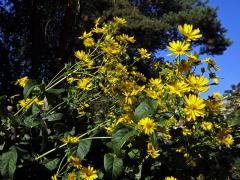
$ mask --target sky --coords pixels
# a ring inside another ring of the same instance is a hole
[[[224,79],[219,79],[219,85],[215,86],[212,86],[208,92],[209,95],[212,91],[217,91],[223,94],[225,90],[227,90],[231,89],[231,85],[240,83],[240,8],[239,10],[240,4],[240,0],[210,0],[209,5],[213,7],[218,7],[218,9],[217,13],[223,27],[224,27],[228,30],[226,33],[226,37],[230,38],[232,42],[231,46],[227,48],[223,55],[215,56],[214,55],[213,59],[216,60],[217,64],[221,69],[217,73],[217,75]]]

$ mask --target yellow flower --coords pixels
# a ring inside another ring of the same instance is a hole
[[[151,78],[149,81],[150,84],[148,85],[152,88],[156,88],[158,90],[162,90],[163,86],[162,84],[162,80],[160,79],[155,79]]]
[[[44,101],[42,99],[42,101],[38,99],[38,98],[34,96],[33,98],[29,98],[21,100],[19,100],[19,102],[20,106],[24,108],[26,110],[30,108],[33,103],[35,103],[40,106],[43,105]]]
[[[82,167],[81,162],[79,158],[74,156],[70,156],[69,158],[69,162],[75,167],[78,169],[81,169]]]
[[[19,84],[19,86],[24,87],[25,87],[28,81],[29,81],[28,76],[24,76],[26,77],[21,78],[16,81],[15,85]]]
[[[162,93],[161,92],[157,92],[152,89],[153,88],[147,88],[149,89],[145,89],[145,91],[148,97],[152,98],[153,99],[161,99],[162,95]]]
[[[216,84],[220,83],[219,82],[218,78],[216,77],[217,78],[213,78],[213,82]]]
[[[140,131],[144,131],[145,134],[150,135],[153,133],[156,128],[156,123],[153,121],[155,120],[153,120],[148,117],[141,119],[138,123],[138,124],[140,127]]]
[[[217,99],[221,99],[222,97],[222,95],[218,92],[213,92],[212,94],[213,98]]]
[[[206,131],[208,131],[212,129],[213,125],[211,122],[208,122],[204,121],[201,123],[201,127]]]
[[[33,97],[34,99],[34,103],[35,103],[40,106],[44,104],[44,101],[43,100],[39,100],[38,98]]]
[[[83,90],[90,90],[91,86],[92,88],[91,78],[83,78],[79,80],[78,79],[77,87]]]
[[[93,180],[98,178],[97,172],[96,169],[95,171],[93,167],[89,166],[87,167],[83,167],[80,171],[80,178],[84,180]]]
[[[196,62],[200,61],[199,60],[199,53],[198,55],[195,51],[193,55],[191,52],[188,56],[188,60],[193,63]]]
[[[121,74],[122,73],[126,73],[127,71],[127,67],[121,64],[122,63],[117,63],[115,68],[116,72]]]
[[[160,155],[159,152],[159,150],[156,150],[153,145],[153,144],[149,142],[147,145],[147,149],[148,147],[147,151],[150,156],[155,159],[156,158]]]
[[[138,48],[138,51],[142,59],[150,59],[151,58],[151,54],[149,53],[148,52],[146,49],[142,48]]]
[[[74,53],[74,54],[78,59],[82,60],[86,61],[84,60],[89,59],[89,57],[83,50],[79,51],[79,50]]]
[[[189,158],[190,156],[190,154],[188,153],[184,153],[184,155],[182,155],[186,158]]]
[[[68,79],[67,77],[67,81],[70,85],[71,84],[75,81],[80,80],[78,79],[73,77],[69,77]]]
[[[117,125],[117,123],[113,123],[110,125],[103,128],[107,131],[108,134],[112,134],[113,131]]]
[[[192,133],[191,130],[185,127],[183,127],[183,131],[182,132],[184,136],[188,136],[189,134],[189,137]]]
[[[225,144],[226,147],[230,148],[231,144],[232,146],[234,142],[233,136],[232,138],[232,135],[228,134],[230,135],[228,135],[221,140],[223,144]]]
[[[179,25],[178,28],[179,32],[183,34],[186,37],[187,41],[195,41],[202,37],[202,33],[201,35],[200,32],[199,28],[197,29],[193,29],[193,25],[185,24],[183,26]]]
[[[163,138],[167,140],[173,139],[172,138],[172,136],[168,133],[170,132],[166,130],[162,132]]]
[[[67,136],[62,138],[61,141],[64,143],[72,144],[77,143],[79,142],[79,138],[78,137],[74,137],[69,135]]]
[[[172,176],[167,176],[167,178],[166,176],[164,180],[178,180]]]
[[[115,41],[113,37],[109,35],[106,35],[104,38],[104,43],[103,43],[101,48],[103,52],[105,52],[107,54],[112,55],[116,55],[120,53],[121,52],[121,48],[122,48],[119,44],[119,43]]]
[[[173,41],[168,44],[170,45],[166,47],[171,51],[173,52],[167,55],[174,55],[174,53],[177,57],[181,55],[188,55],[188,52],[186,51],[190,50],[189,48],[190,44],[185,42],[182,42],[178,40],[179,41]]]
[[[207,84],[209,80],[206,78],[202,76],[198,76],[190,75],[187,80],[188,83],[191,88],[192,91],[195,92],[204,92],[208,91],[209,87]]]
[[[72,172],[68,173],[68,180],[76,180],[77,176],[75,172]]]
[[[210,58],[204,58],[206,59],[202,60],[202,62],[207,62],[208,64],[207,69],[210,71],[211,68],[214,68],[215,71],[217,71],[221,69],[217,66],[215,61]]]
[[[51,180],[57,180],[57,175],[53,175],[52,177],[51,175]]]
[[[93,63],[91,59],[90,60],[90,56],[83,51],[81,50],[80,52],[79,50],[74,53],[75,57],[82,61],[83,62],[84,62],[87,67],[91,67]]]
[[[195,95],[189,95],[189,97],[184,97],[185,102],[185,106],[184,111],[187,117],[187,120],[196,120],[196,117],[203,116],[205,115],[205,113],[204,109],[205,105],[204,100],[199,97],[198,97]]]
[[[134,97],[133,97],[132,93],[128,92],[123,92],[124,97],[125,95],[124,101],[126,104],[131,105],[135,102],[136,98]]]
[[[214,113],[220,113],[222,108],[223,108],[224,104],[220,99],[209,99],[207,100],[206,101],[206,106]]]
[[[94,39],[92,38],[88,38],[84,39],[84,42],[83,42],[86,47],[91,47],[95,45]]]
[[[222,130],[218,133],[217,137],[217,141],[221,144],[225,145],[226,147],[230,148],[231,144],[232,146],[234,142],[234,140],[231,134],[230,135],[231,129],[229,128],[227,128]]]
[[[125,124],[132,124],[133,122],[133,120],[130,114],[124,114],[118,119],[116,124],[122,123]]]
[[[132,71],[131,74],[136,77],[140,79],[142,81],[146,81],[146,77],[141,73],[136,71]]]
[[[184,151],[185,150],[183,146],[182,146],[178,148],[177,147],[176,152],[180,152],[179,153]]]
[[[84,31],[83,35],[78,38],[81,39],[86,39],[92,37],[92,32],[86,33],[88,32]]]
[[[135,41],[134,36],[130,37],[128,35],[124,34],[117,36],[117,38],[118,40],[123,42],[126,43],[131,42],[129,43],[134,43]]]
[[[188,92],[190,89],[188,85],[189,84],[187,84],[183,81],[177,81],[175,84],[171,85],[167,85],[170,91],[169,90],[170,94],[176,94],[180,97],[182,97],[183,93]]]
[[[96,19],[95,22],[95,28],[97,28],[100,23],[101,18],[100,17]]]
[[[127,23],[125,19],[123,18],[118,17],[114,17],[113,20],[117,23],[121,25],[125,25]]]

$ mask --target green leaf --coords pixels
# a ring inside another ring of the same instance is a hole
[[[55,159],[49,161],[45,164],[44,165],[45,167],[51,171],[57,168],[58,165],[60,160],[59,158],[55,158]]]
[[[40,119],[38,119],[35,117],[34,116],[36,115],[31,115],[27,117],[26,117],[23,122],[25,123],[23,124],[27,127],[32,128],[39,125],[40,123]]]
[[[9,177],[12,178],[16,169],[17,156],[17,152],[15,147],[14,146],[10,148],[10,151],[3,153],[0,157],[0,169],[1,175],[5,177]]]
[[[46,91],[51,94],[58,95],[64,92],[66,90],[64,89],[56,89],[52,88]]]
[[[125,126],[121,126],[121,127],[117,129],[113,132],[112,139],[112,147],[115,149],[121,149],[121,148],[126,142],[129,138],[137,134],[137,131],[132,127]]]
[[[37,82],[33,80],[29,80],[23,90],[23,94],[24,98],[27,98],[30,94],[33,89],[37,86],[38,86]]]
[[[63,116],[63,114],[61,113],[55,113],[50,115],[49,115],[43,118],[43,119],[47,119],[49,121],[54,121],[61,120]]]
[[[86,156],[90,149],[92,140],[90,139],[86,140],[88,139],[84,140],[84,139],[82,140],[80,139],[77,150],[77,153],[79,157],[81,160],[84,159],[85,155]]]
[[[230,119],[230,125],[233,126],[240,125],[240,109],[239,109],[235,111],[234,111],[231,116],[232,116]]]
[[[132,159],[136,159],[140,157],[140,150],[136,149],[132,149],[129,153],[128,151],[128,156]]]
[[[138,105],[139,106],[135,109],[134,113],[134,117],[138,122],[141,119],[146,117],[150,115],[151,114],[152,114],[156,111],[158,106],[158,102],[155,100],[146,100],[144,101]]]
[[[105,154],[104,157],[104,167],[106,172],[111,175],[112,179],[115,179],[121,174],[123,166],[123,162],[122,159],[118,158],[116,158],[118,157],[114,154],[108,153],[110,154]]]
[[[32,112],[33,114],[37,114],[41,112],[41,110],[37,104],[36,106],[35,102],[32,106]]]

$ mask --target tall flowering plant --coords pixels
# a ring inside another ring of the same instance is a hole
[[[215,176],[214,172],[205,171],[206,165],[216,164],[222,154],[229,152],[234,145],[234,140],[231,127],[222,115],[223,104],[221,100],[222,96],[217,91],[206,99],[202,98],[201,93],[207,92],[212,85],[218,84],[218,78],[215,71],[219,70],[214,60],[209,58],[201,59],[198,53],[192,51],[191,42],[199,40],[202,36],[199,30],[188,24],[178,26],[179,31],[182,35],[182,39],[169,42],[167,47],[173,57],[172,62],[160,62],[152,60],[152,54],[143,48],[134,47],[135,37],[120,32],[120,28],[126,25],[126,20],[115,16],[111,22],[103,23],[99,17],[94,26],[89,32],[85,32],[79,37],[85,48],[76,50],[74,54],[75,58],[73,62],[66,65],[47,85],[44,81],[41,85],[25,76],[15,82],[23,87],[23,96],[17,95],[7,98],[1,98],[10,108],[1,114],[1,133],[2,139],[1,171],[2,177],[13,177],[15,170],[28,164],[35,163],[45,167],[51,174],[51,179],[82,179],[86,180],[103,179],[123,179],[127,178],[142,179],[181,179],[196,178],[202,175],[209,179]],[[147,77],[138,66],[139,63],[150,64],[151,77]]]

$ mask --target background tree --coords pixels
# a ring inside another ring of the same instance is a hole
[[[230,41],[225,36],[226,29],[222,27],[220,22],[217,17],[217,10],[207,5],[207,1],[201,0],[108,0],[57,0],[45,0],[41,1],[37,0],[5,0],[0,2],[0,81],[0,91],[4,93],[8,93],[13,90],[14,80],[27,73],[31,78],[44,80],[54,75],[64,64],[73,58],[73,51],[82,47],[80,42],[77,37],[85,30],[89,29],[95,19],[100,16],[105,20],[109,19],[114,16],[122,16],[127,19],[129,23],[123,31],[130,32],[136,37],[138,43],[137,46],[147,48],[153,53],[165,48],[167,42],[179,36],[176,30],[177,23],[190,23],[201,29],[204,38],[197,43],[201,46],[201,52],[211,54],[221,54],[230,45]]]
[[[240,83],[239,83],[231,86],[231,89],[225,91],[223,100],[224,104],[224,115],[226,120],[231,124],[232,128],[234,131],[235,140],[234,140],[236,145],[237,143],[239,148],[240,136],[240,127],[239,129],[240,121]],[[232,177],[235,179],[239,179],[240,177],[240,159],[239,154],[237,150],[236,150],[231,153],[236,155],[234,155],[234,163],[232,163],[231,174],[232,172]]]

